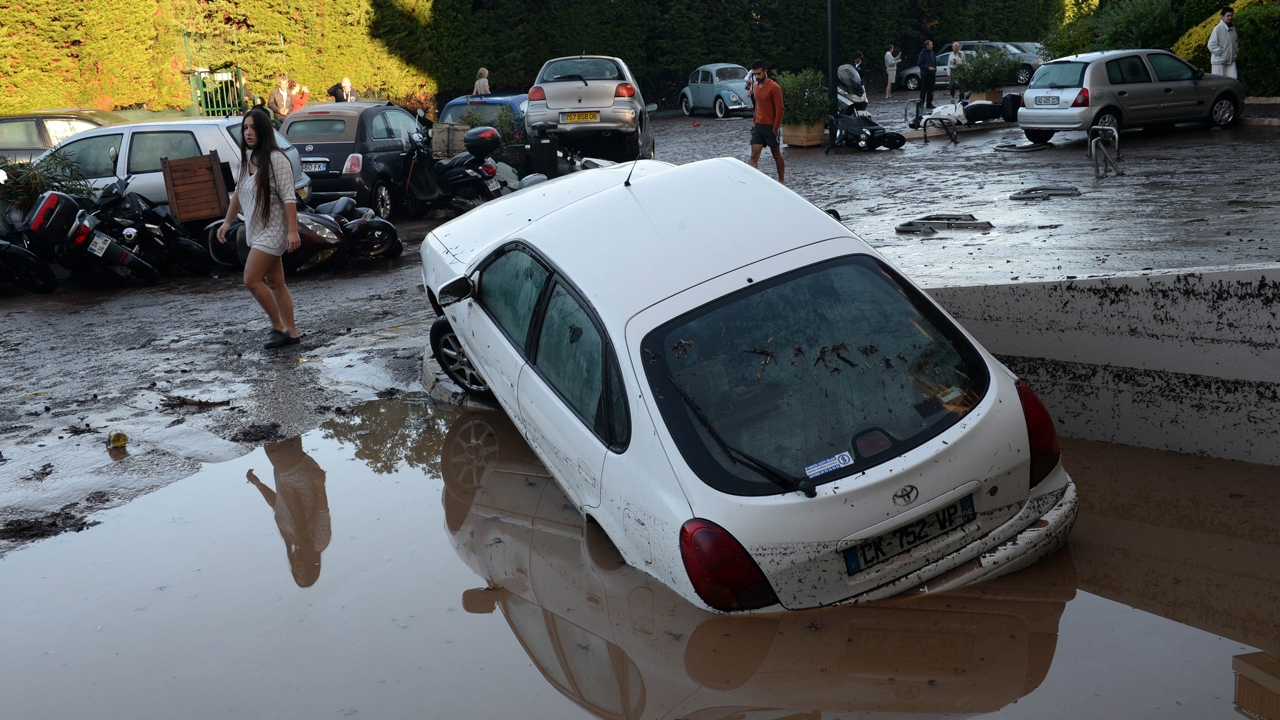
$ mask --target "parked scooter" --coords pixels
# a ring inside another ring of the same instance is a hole
[[[167,270],[176,267],[196,275],[208,274],[215,266],[205,248],[189,236],[185,229],[174,220],[165,206],[156,206],[137,193],[127,191],[133,176],[118,179],[103,189],[94,204],[93,210],[100,222],[99,230],[115,237],[122,237],[127,230],[134,229],[139,255],[156,268]]]
[[[301,244],[297,249],[286,252],[282,257],[285,271],[290,274],[336,267],[351,259],[391,259],[401,256],[404,247],[393,224],[380,218],[369,208],[358,208],[352,198],[341,198],[319,206],[312,211],[302,204],[298,205],[298,227]],[[249,250],[246,224],[242,215],[228,228],[228,243],[220,243],[216,236],[221,220],[206,227],[210,256],[218,263],[229,266],[243,267],[247,261]]]
[[[432,149],[423,134],[415,133],[408,139],[411,155],[404,193],[411,214],[420,215],[432,209],[447,208],[461,214],[487,201],[495,199],[502,194],[502,187],[497,177],[496,165],[490,157],[501,145],[501,135],[492,127],[481,126],[470,130],[464,136],[465,151],[445,160],[436,161],[432,155]]]
[[[146,284],[155,283],[161,274],[139,255],[138,231],[127,227],[118,239],[99,228],[101,222],[95,213],[81,210],[75,199],[66,194],[50,191],[42,195],[24,221],[29,246],[35,253],[48,262],[56,262],[73,273],[90,275],[108,273]]]
[[[32,293],[50,293],[56,288],[57,278],[47,263],[26,247],[27,240],[20,213],[0,200],[0,282],[12,283]],[[7,182],[7,175],[0,169],[0,186]]]

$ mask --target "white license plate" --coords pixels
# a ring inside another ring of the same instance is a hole
[[[327,163],[302,163],[302,169],[306,172],[323,172],[327,171]]]
[[[971,494],[954,503],[929,514],[913,522],[844,550],[844,556],[848,574],[853,575],[886,562],[940,535],[947,533],[973,521],[977,517]]]
[[[500,184],[498,180],[494,179],[490,179],[485,182],[489,190],[496,193],[500,191]]]
[[[1034,104],[1038,106],[1057,106],[1059,103],[1059,98],[1055,96],[1039,96],[1034,99]]]
[[[101,235],[96,235],[90,243],[88,250],[91,254],[102,257],[108,248],[111,241],[108,237]]]

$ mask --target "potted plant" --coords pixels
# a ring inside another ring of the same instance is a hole
[[[796,73],[780,72],[775,78],[781,89],[784,107],[782,134],[787,146],[804,147],[821,146],[824,141],[824,120],[829,115],[828,96],[823,87],[823,75],[816,70],[808,69]]]
[[[959,90],[970,93],[970,100],[1000,102],[1003,97],[1003,87],[1017,82],[1020,64],[1017,59],[1005,51],[994,48],[981,47],[967,54],[965,62],[951,70],[951,81]]]

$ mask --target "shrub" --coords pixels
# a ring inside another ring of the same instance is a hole
[[[775,79],[781,88],[784,107],[783,123],[807,125],[824,121],[829,114],[829,96],[824,87],[823,75],[816,70],[808,69],[793,73],[781,72],[776,74]]]
[[[1113,50],[1143,48],[1169,49],[1182,33],[1183,29],[1178,13],[1174,9],[1170,0],[1121,0],[1103,6],[1096,15],[1095,26],[1096,38],[1091,50]]]
[[[1068,21],[1054,29],[1041,40],[1047,58],[1052,59],[1088,52],[1095,40],[1096,3],[1091,5],[1084,0],[1070,0],[1068,7]]]
[[[73,196],[81,205],[87,207],[96,195],[92,184],[85,178],[78,165],[62,152],[53,152],[38,164],[22,162],[7,162],[0,164],[0,169],[6,173],[7,180],[0,188],[0,199],[24,211],[29,208],[40,195],[47,191],[57,191]]]
[[[1184,31],[1195,27],[1208,18],[1212,16],[1216,17],[1223,4],[1223,0],[1186,0],[1182,8],[1181,17]]]
[[[1003,50],[983,47],[966,55],[966,61],[952,70],[951,81],[959,90],[969,92],[994,91],[1001,90],[1004,86],[1016,83],[1021,65],[1020,61]]]
[[[1232,6],[1236,12],[1235,23],[1240,46],[1237,61],[1239,78],[1245,89],[1251,95],[1280,95],[1280,4],[1274,0],[1237,0]],[[1173,46],[1173,51],[1188,62],[1207,71],[1212,69],[1207,43],[1213,29],[1220,21],[1220,14],[1216,13],[1188,31]]]

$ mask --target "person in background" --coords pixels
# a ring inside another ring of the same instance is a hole
[[[964,64],[967,60],[966,56],[958,42],[954,42],[951,49],[951,54],[947,62],[948,69],[949,89],[951,98],[954,100],[956,96],[957,88],[955,83],[954,74],[955,69]]]
[[[888,44],[884,59],[887,81],[885,99],[892,100],[892,89],[896,81],[898,64],[901,60],[901,54],[894,55],[894,45]]]
[[[923,109],[933,109],[933,92],[936,79],[936,56],[933,50],[933,44],[931,40],[926,40],[923,48],[920,52],[917,59],[917,66],[921,72],[920,81],[920,102]]]
[[[272,114],[272,118],[277,125],[293,110],[292,97],[290,93],[290,81],[288,77],[281,74],[278,78],[278,87],[270,93],[267,105]]]
[[[488,81],[489,71],[483,67],[479,69],[472,93],[474,95],[485,95],[490,94],[489,79]]]
[[[348,77],[343,77],[340,83],[333,86],[328,89],[327,94],[331,96],[335,102],[354,102],[360,99],[359,93],[353,87],[351,81]]]
[[[289,92],[292,102],[292,112],[305,107],[309,100],[309,89],[305,86],[301,86],[294,80],[289,80]]]
[[[751,66],[755,84],[753,125],[750,138],[751,146],[750,165],[757,169],[759,157],[765,146],[769,147],[775,162],[779,182],[785,185],[785,169],[778,139],[778,132],[785,109],[780,86],[768,76],[767,66],[763,60],[755,60]]]
[[[1207,46],[1211,54],[1212,74],[1237,78],[1236,60],[1238,49],[1237,33],[1233,23],[1234,17],[1234,10],[1229,6],[1222,9],[1220,22],[1215,27],[1210,36]]]

